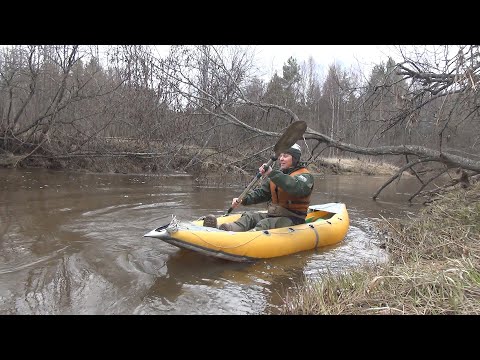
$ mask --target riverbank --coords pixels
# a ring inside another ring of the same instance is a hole
[[[117,144],[113,150],[123,150],[115,155],[106,154],[89,154],[52,157],[37,155],[30,156],[22,160],[21,156],[10,156],[4,155],[0,163],[0,167],[43,168],[57,170],[67,170],[98,173],[149,174],[161,174],[169,170],[186,173],[195,177],[198,182],[209,180],[216,178],[222,179],[225,173],[240,174],[250,178],[257,168],[257,162],[261,162],[261,159],[252,160],[252,166],[246,167],[237,166],[234,159],[228,159],[218,156],[211,150],[207,150],[209,158],[204,161],[196,161],[193,150],[186,151],[181,154],[170,154],[166,155],[146,153],[141,153],[136,149],[130,147],[119,149]],[[329,175],[333,174],[338,175],[356,174],[367,175],[392,175],[398,171],[399,167],[384,162],[378,161],[374,158],[363,159],[357,158],[323,158],[307,164],[311,173]],[[407,172],[403,176],[411,176]]]
[[[366,265],[345,274],[323,273],[318,280],[307,280],[285,296],[282,314],[394,314],[480,314],[480,181],[465,189],[460,187],[438,197],[409,222],[385,219],[378,224],[378,229],[386,240],[381,246],[386,249],[390,260],[384,264]]]

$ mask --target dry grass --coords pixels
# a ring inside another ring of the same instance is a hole
[[[399,168],[390,164],[369,159],[341,158],[325,158],[318,161],[318,164],[313,164],[315,165],[329,168],[333,173],[351,173],[371,175],[392,175],[397,172]]]
[[[458,258],[462,256],[480,256],[480,182],[465,190],[459,189],[443,195],[439,199],[420,213],[420,219],[406,224],[398,221],[387,221],[381,225],[391,235],[387,247],[394,261],[406,261],[422,259],[431,260],[436,260],[448,258]]]
[[[18,162],[22,160],[24,156],[20,155],[14,155],[10,153],[6,153],[4,154],[0,154],[0,167],[8,167],[15,166]]]
[[[390,255],[390,261],[386,264],[361,268],[345,274],[323,274],[319,280],[305,280],[305,284],[296,288],[284,298],[283,314],[480,314],[480,182],[466,190],[459,189],[444,196],[422,212],[419,217],[406,223],[387,221],[382,225],[389,235],[386,248]]]

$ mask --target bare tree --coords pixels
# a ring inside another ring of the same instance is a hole
[[[477,46],[462,47],[456,55],[444,50],[442,59],[434,56],[413,59],[404,54],[404,61],[397,64],[389,60],[383,73],[377,73],[376,84],[367,84],[364,91],[354,98],[347,82],[337,82],[345,95],[338,93],[330,110],[335,112],[330,121],[330,136],[315,130],[311,121],[304,138],[347,152],[372,156],[397,156],[407,160],[401,168],[401,173],[393,176],[397,178],[405,171],[415,171],[414,167],[431,163],[443,164],[449,168],[458,167],[467,170],[470,177],[480,172],[480,161],[475,156],[475,149],[478,145],[478,63],[480,59]],[[221,47],[196,47],[185,52],[186,57],[185,68],[180,64],[172,78],[185,87],[177,89],[205,122],[216,127],[231,124],[252,132],[270,136],[278,136],[280,130],[299,117],[290,108],[278,103],[282,97],[276,99],[277,104],[250,99],[247,95],[247,72],[233,72],[234,67],[228,67]],[[353,137],[361,143],[345,142],[345,136],[338,130],[353,119],[360,125],[367,123],[371,125],[362,138]],[[267,118],[269,123],[249,122],[251,118],[242,119],[246,106],[255,109],[256,118]],[[346,102],[356,101],[356,116],[346,116],[345,107]],[[207,87],[197,74],[209,75],[216,87]],[[270,121],[269,115],[274,111],[286,115],[281,122]],[[453,144],[452,135],[456,133],[463,146],[446,147],[445,143]],[[202,63],[192,63],[192,53],[201,52]],[[423,187],[431,181],[417,175]],[[242,53],[236,52],[236,58],[242,58]],[[271,80],[281,84],[280,77],[277,81],[275,77]],[[429,141],[425,141],[425,134],[429,134]],[[469,135],[464,127],[471,130]],[[282,89],[279,85],[277,95]],[[438,171],[445,171],[441,166]]]
[[[38,151],[52,155],[72,151],[86,143],[105,127],[105,117],[100,116],[107,113],[111,105],[107,98],[120,84],[111,85],[99,80],[101,70],[94,58],[90,57],[90,62],[85,66],[83,62],[90,49],[80,50],[79,45],[45,46],[36,45],[25,47],[21,46],[8,49],[2,53],[3,61],[0,72],[0,106],[3,115],[0,123],[1,143],[4,152],[16,155],[6,158],[14,165]],[[102,119],[98,123],[85,121],[89,118]],[[102,97],[106,102],[97,103]],[[96,101],[95,107],[88,106]]]
[[[278,137],[291,122],[301,119],[307,121],[308,127],[304,137],[311,149],[309,161],[314,161],[327,149],[336,149],[335,155],[355,154],[381,157],[396,163],[401,169],[377,191],[374,197],[406,171],[413,173],[419,181],[419,192],[411,198],[424,193],[432,182],[451,168],[460,168],[459,172],[468,180],[480,172],[479,142],[480,137],[479,104],[479,46],[397,48],[403,60],[396,62],[390,59],[375,66],[365,83],[359,74],[332,64],[324,82],[320,80],[313,60],[301,67],[293,57],[285,63],[282,74],[276,74],[268,81],[261,80],[256,72],[254,53],[246,46],[172,46],[169,55],[163,58],[156,56],[151,46],[107,46],[106,59],[99,59],[98,47],[70,46],[19,46],[0,52],[0,148],[4,162],[16,163],[31,156],[65,157],[70,156],[163,156],[169,159],[162,164],[168,168],[176,158],[183,159],[175,165],[189,171],[215,157],[216,161],[242,169],[271,155],[272,137]],[[112,139],[134,141],[138,150],[134,152],[121,152],[110,143]]]

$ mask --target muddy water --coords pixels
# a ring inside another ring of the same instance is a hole
[[[305,277],[315,277],[324,270],[343,271],[366,262],[382,262],[387,258],[378,244],[382,241],[372,230],[373,221],[381,217],[403,217],[414,210],[404,202],[415,189],[415,179],[407,179],[386,189],[375,203],[370,198],[387,177],[345,176],[318,176],[312,203],[345,202],[349,211],[351,225],[345,241],[333,247],[254,263],[232,263],[180,249],[156,239],[142,237],[145,233],[168,222],[174,213],[179,219],[192,220],[209,213],[222,214],[229,208],[231,199],[243,191],[242,186],[220,188],[198,187],[190,176],[172,173],[164,176],[89,174],[43,170],[0,169],[0,314],[276,314],[286,290],[303,281]],[[263,209],[260,204],[249,209]]]

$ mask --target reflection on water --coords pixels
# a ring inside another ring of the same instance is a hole
[[[180,219],[195,219],[208,213],[223,214],[229,207],[231,199],[243,192],[243,187],[208,188],[196,186],[191,177],[179,173],[162,176],[76,173],[42,170],[0,169],[0,314],[253,314],[276,313],[286,290],[308,277],[314,277],[326,270],[343,271],[363,263],[385,261],[385,254],[377,245],[380,241],[372,230],[372,222],[379,217],[402,217],[411,210],[405,201],[415,189],[415,180],[405,180],[385,190],[377,201],[372,201],[371,196],[385,181],[386,177],[344,176],[317,176],[312,203],[345,202],[349,211],[351,226],[345,240],[336,246],[253,263],[234,263],[208,257],[186,250],[182,250],[156,239],[142,237],[147,231],[169,222],[173,213]],[[262,204],[250,208],[263,209]]]

